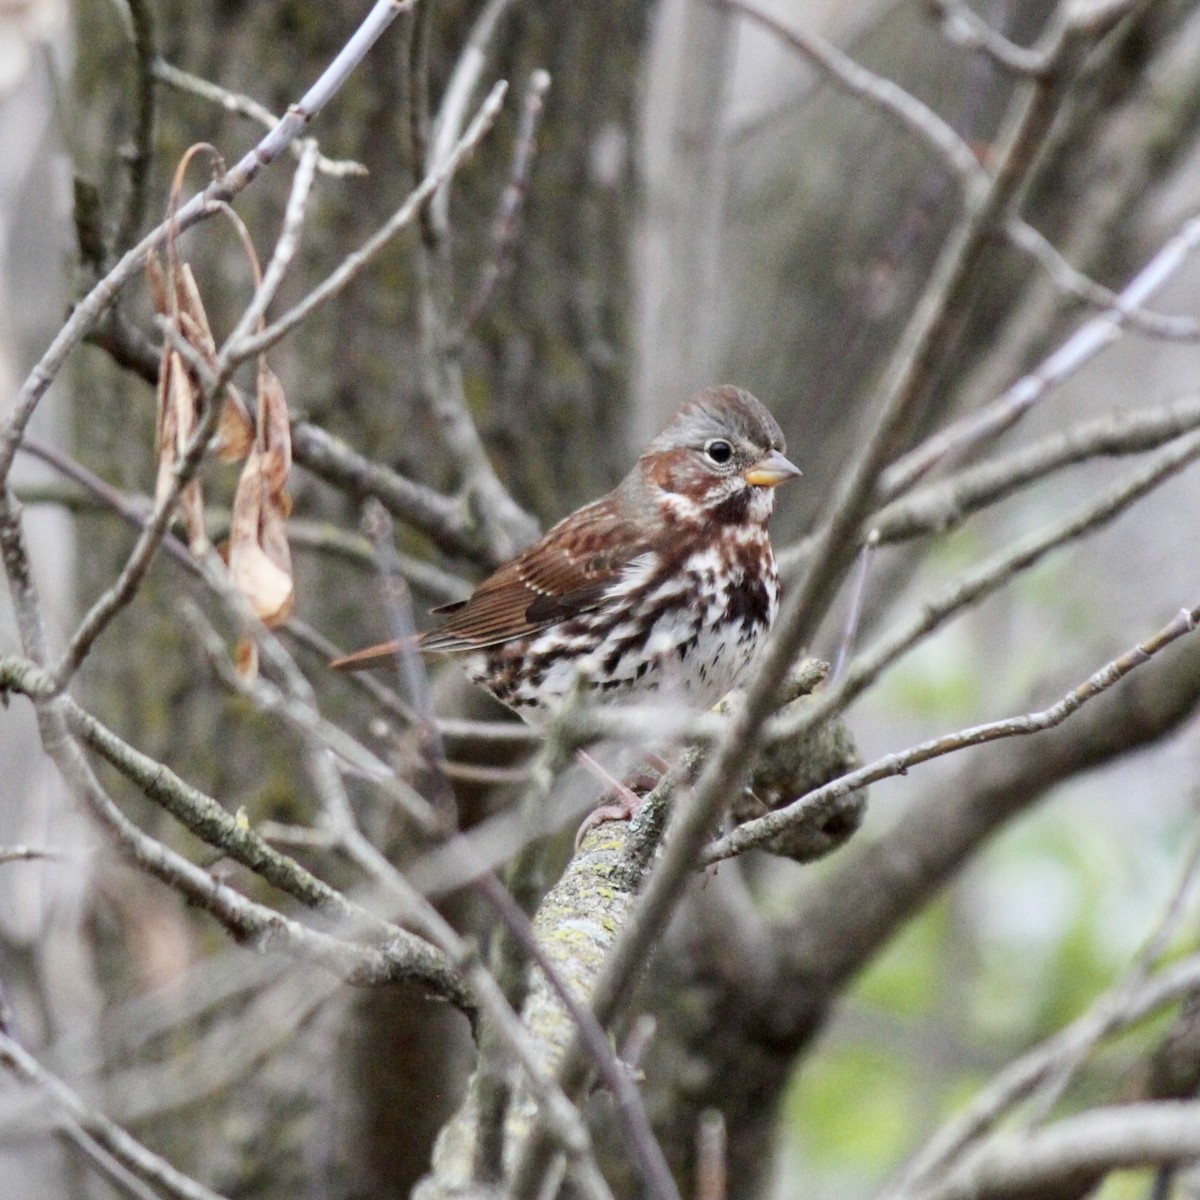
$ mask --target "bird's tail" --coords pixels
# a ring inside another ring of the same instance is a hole
[[[397,656],[403,653],[421,652],[420,637],[414,637],[410,639],[397,639],[362,649],[332,660],[329,665],[334,670],[351,672],[395,664]]]

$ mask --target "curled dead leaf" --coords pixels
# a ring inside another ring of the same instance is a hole
[[[229,568],[234,584],[250,603],[256,615],[270,628],[288,619],[294,604],[294,588],[289,547],[286,536],[284,502],[287,493],[272,491],[265,466],[266,456],[256,448],[248,457],[237,488],[231,522],[229,542]]]
[[[290,424],[285,393],[278,377],[264,363],[259,368],[258,397],[261,446],[265,458],[264,471],[272,495],[279,495],[286,486],[292,463]]]
[[[222,462],[237,462],[248,454],[254,442],[254,426],[241,399],[231,387],[222,408],[215,441],[215,453]]]

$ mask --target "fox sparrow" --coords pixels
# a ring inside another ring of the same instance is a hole
[[[653,695],[698,709],[710,707],[737,683],[770,627],[777,609],[778,575],[767,531],[776,486],[801,474],[785,456],[781,427],[754,396],[734,386],[703,389],[686,402],[642,453],[633,469],[610,494],[576,511],[481,583],[469,599],[437,609],[446,621],[419,639],[421,650],[465,654],[469,677],[539,728],[580,679],[597,697],[622,701]],[[335,668],[353,670],[391,662],[399,643],[389,642],[334,660]]]

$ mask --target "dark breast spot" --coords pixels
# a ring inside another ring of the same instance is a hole
[[[730,622],[740,622],[743,634],[749,634],[768,623],[770,612],[770,599],[767,588],[763,580],[757,577],[743,578],[739,583],[728,590],[727,597],[727,611]]]
[[[742,487],[708,510],[709,519],[721,524],[740,525],[747,520],[752,499],[750,487]]]

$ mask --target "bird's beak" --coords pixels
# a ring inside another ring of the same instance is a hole
[[[767,456],[749,468],[744,474],[744,479],[753,486],[774,487],[799,476],[803,473],[779,451],[772,450]]]

